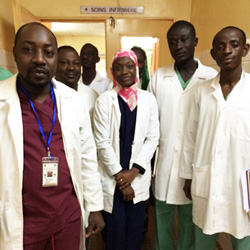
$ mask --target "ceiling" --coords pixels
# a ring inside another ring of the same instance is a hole
[[[51,22],[51,29],[53,33],[57,36],[105,36],[105,26],[104,22],[85,22],[77,23],[73,22],[69,23],[63,22]]]

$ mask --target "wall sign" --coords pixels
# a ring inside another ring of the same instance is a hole
[[[107,6],[82,6],[80,7],[82,15],[83,14],[121,14],[143,14],[144,12],[144,7],[125,7]]]

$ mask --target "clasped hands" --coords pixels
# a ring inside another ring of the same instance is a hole
[[[132,168],[128,170],[123,170],[117,174],[115,175],[115,179],[117,183],[117,184],[121,191],[123,195],[123,199],[127,201],[132,200],[135,196],[133,188],[131,186],[132,181],[133,181],[139,172],[140,171],[136,168]]]

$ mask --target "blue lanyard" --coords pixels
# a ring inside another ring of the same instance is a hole
[[[20,82],[19,83],[20,87],[23,92],[28,98],[31,106],[36,118],[39,128],[44,140],[46,147],[47,147],[48,157],[53,158],[50,152],[49,146],[51,141],[53,128],[55,123],[56,118],[56,114],[55,99],[52,85],[50,82],[50,91],[53,103],[53,111],[52,126],[47,143],[46,144],[46,140],[44,132],[42,128],[42,126],[39,120],[36,112],[35,109],[34,105],[28,93],[24,88]]]

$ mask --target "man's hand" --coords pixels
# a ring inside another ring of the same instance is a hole
[[[129,170],[124,170],[116,174],[115,178],[117,182],[117,184],[121,190],[129,186],[135,178],[139,172],[140,171],[136,168],[133,167]]]
[[[99,212],[90,212],[89,219],[88,218],[89,225],[87,229],[87,233],[85,237],[87,238],[93,234],[100,233],[105,226],[105,224],[103,218],[101,214],[101,212],[97,211]]]
[[[191,186],[192,180],[186,179],[185,182],[183,189],[186,196],[189,200],[192,200],[191,193]]]
[[[123,200],[128,201],[133,200],[133,199],[135,196],[133,188],[129,185],[130,186],[128,186],[125,188],[121,189],[121,191],[123,195]]]

